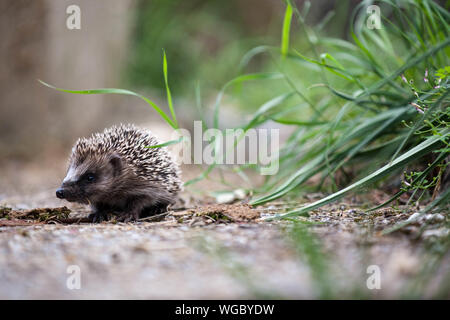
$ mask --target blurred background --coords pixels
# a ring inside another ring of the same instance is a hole
[[[148,126],[163,138],[170,128],[142,101],[134,97],[111,95],[75,95],[54,91],[40,84],[39,79],[61,88],[82,89],[111,87],[126,88],[143,94],[166,107],[162,61],[164,48],[169,64],[169,79],[178,117],[184,127],[190,127],[193,118],[200,118],[195,113],[195,90],[200,87],[206,109],[210,105],[220,87],[240,73],[239,62],[247,51],[259,44],[279,45],[281,28],[285,5],[282,1],[267,0],[225,1],[198,0],[194,1],[168,0],[141,1],[135,0],[83,1],[38,0],[33,1],[5,0],[0,3],[0,32],[2,40],[0,47],[0,151],[0,197],[20,192],[38,190],[45,186],[55,186],[63,175],[70,148],[76,138],[89,135],[115,123],[130,122]],[[254,110],[266,97],[262,93],[255,97],[248,95],[224,109],[222,116],[239,119],[239,108]],[[348,11],[352,1],[339,1],[339,7],[334,1],[322,0],[320,6],[313,6],[308,17],[318,20],[335,7],[339,10]],[[69,30],[66,26],[66,8],[73,3],[81,8],[81,30]],[[269,61],[265,57],[255,59],[248,68],[261,69]],[[344,34],[343,27],[330,26],[330,30]]]
[[[189,0],[120,0],[98,1],[35,0],[31,2],[22,0],[3,0],[0,5],[0,33],[2,40],[0,47],[0,100],[0,199],[7,195],[57,186],[65,171],[66,160],[75,139],[99,131],[113,124],[130,122],[149,127],[164,141],[170,137],[170,127],[143,101],[135,97],[116,95],[77,95],[55,91],[40,84],[38,78],[57,87],[70,89],[120,88],[132,90],[148,97],[167,110],[163,72],[163,49],[166,53],[169,69],[169,80],[176,112],[183,128],[192,128],[192,121],[205,117],[207,122],[212,120],[212,110],[218,92],[226,82],[243,73],[262,72],[280,68],[270,55],[255,55],[242,71],[241,63],[248,51],[260,45],[280,46],[282,25],[286,4],[280,0]],[[233,127],[246,120],[261,105],[289,88],[285,82],[279,81],[269,84],[246,84],[244,90],[238,85],[231,88],[233,93],[223,98],[220,114],[222,126]],[[352,9],[361,1],[347,0],[338,1],[321,0],[305,6],[305,1],[299,0],[294,3],[304,11],[307,6],[306,25],[312,25],[323,36],[348,39]],[[282,66],[293,81],[304,89],[321,79],[314,65],[292,63]],[[291,47],[309,51],[304,31],[293,18],[290,43]],[[81,30],[69,30],[66,26],[67,6],[77,4],[81,10]],[[329,95],[319,90],[309,91],[311,101],[327,104]],[[304,108],[301,114],[303,121],[311,114],[310,108]],[[351,55],[341,50],[340,55],[352,64]],[[196,107],[200,95],[204,114],[200,114]],[[293,106],[305,103],[298,98],[286,104]],[[336,109],[331,108],[328,116],[334,120]],[[342,79],[336,77],[334,83],[338,89]],[[276,124],[283,130],[290,132],[287,126]],[[385,59],[388,70],[390,61]],[[274,125],[270,122],[263,125]]]

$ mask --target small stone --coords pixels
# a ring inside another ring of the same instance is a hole
[[[433,214],[432,221],[435,222],[441,222],[445,221],[445,216],[441,214],[437,213],[435,214]]]
[[[438,229],[433,229],[424,231],[422,235],[424,239],[428,238],[435,237],[439,238],[447,236],[450,232],[450,230],[445,228],[442,228]]]
[[[233,190],[235,191],[233,192],[236,199],[241,199],[239,200],[245,199],[246,195],[246,191],[243,189],[235,189],[237,190]]]
[[[419,216],[420,218],[420,213],[418,212],[417,212],[413,214],[406,220],[409,221],[415,221]]]
[[[234,193],[222,193],[216,196],[216,202],[219,204],[231,203],[232,202],[235,200],[235,196]]]

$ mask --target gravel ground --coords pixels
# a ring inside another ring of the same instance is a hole
[[[262,222],[258,217],[265,216],[284,203],[274,203],[262,208],[251,209],[241,205],[223,207],[211,205],[169,214],[160,221],[144,221],[132,223],[110,223],[95,224],[85,223],[65,224],[32,220],[19,220],[30,225],[0,227],[0,299],[114,299],[118,298],[131,299],[310,298],[418,298],[449,297],[448,281],[450,257],[446,248],[432,276],[419,283],[425,263],[434,258],[426,244],[448,238],[448,230],[442,226],[449,217],[444,213],[425,218],[402,231],[383,236],[379,232],[410,216],[413,212],[400,213],[394,209],[381,210],[367,216],[356,204],[343,203],[312,212],[311,217],[302,219],[303,223],[313,223],[296,239],[290,222]],[[32,208],[44,204],[50,207],[60,206],[61,202],[53,199],[53,194],[43,192],[33,197],[4,199],[1,204],[17,208]],[[369,290],[366,283],[370,275],[367,271],[368,265],[377,265],[381,270],[381,288]],[[80,269],[81,289],[71,289],[66,285],[72,275],[70,265]],[[86,216],[87,208],[80,206],[72,206],[70,217]],[[249,210],[248,220],[242,219],[245,210]],[[232,212],[238,212],[238,220],[233,220]]]

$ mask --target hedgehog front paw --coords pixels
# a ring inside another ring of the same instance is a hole
[[[101,212],[92,212],[88,217],[89,220],[93,223],[100,223],[107,220],[107,215],[105,213]]]
[[[118,215],[116,219],[116,221],[126,223],[134,221],[137,221],[139,218],[139,214],[129,213],[123,213],[119,215]]]

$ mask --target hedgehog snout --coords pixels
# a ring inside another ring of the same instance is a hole
[[[62,199],[66,198],[65,197],[64,194],[64,190],[63,188],[59,188],[56,190],[56,194],[57,198]]]
[[[78,201],[83,198],[85,197],[85,193],[76,182],[72,182],[68,183],[67,182],[63,182],[61,186],[56,190],[56,197],[60,199],[64,199],[70,202]]]

